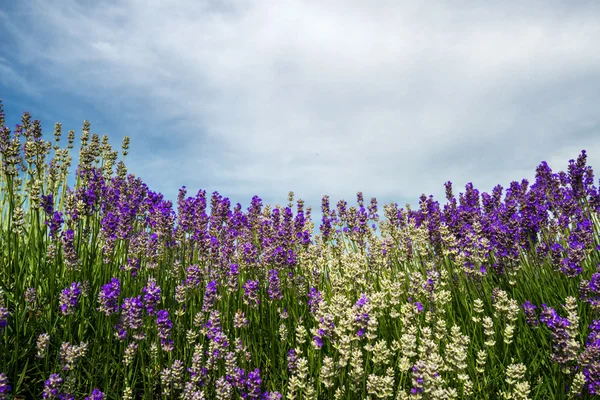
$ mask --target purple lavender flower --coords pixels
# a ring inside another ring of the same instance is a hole
[[[73,230],[69,229],[63,233],[62,238],[62,246],[64,262],[67,269],[76,269],[78,264],[78,257],[77,252],[75,248],[75,235]]]
[[[598,308],[600,305],[600,271],[592,275],[589,281],[587,280],[582,280],[580,284],[580,295],[581,299],[591,304],[593,308]],[[597,268],[600,270],[600,263]]]
[[[45,382],[42,397],[45,399],[56,399],[59,395],[59,389],[63,382],[63,378],[61,378],[59,374],[51,374],[49,378]]]
[[[315,288],[316,287],[311,287],[308,294],[308,305],[311,313],[316,313],[320,305],[323,300],[322,293]]]
[[[26,304],[29,309],[35,310],[37,306],[37,292],[35,288],[34,287],[30,287],[28,288],[27,288],[24,294],[24,299]]]
[[[316,335],[314,335],[313,340],[315,344],[316,348],[321,349],[323,345],[324,342],[323,341],[324,330],[323,329],[319,329]]]
[[[259,287],[259,281],[255,280],[248,280],[243,286],[244,291],[243,295],[243,299],[244,303],[248,305],[252,308],[257,308],[260,302],[258,293]]]
[[[282,300],[283,296],[281,289],[280,278],[279,280],[278,272],[275,268],[269,271],[268,285],[269,283],[268,291],[268,295],[271,300]]]
[[[108,316],[114,313],[118,312],[119,307],[118,302],[118,298],[120,294],[120,282],[118,278],[112,278],[110,283],[103,285],[98,296],[98,301],[100,304],[98,311],[105,313]]]
[[[90,395],[91,396],[85,397],[85,399],[83,400],[103,400],[105,396],[104,393],[99,390],[100,389],[95,388]]]
[[[5,307],[0,307],[0,330],[1,330],[8,325],[8,318],[10,314],[7,308]]]
[[[364,309],[370,301],[365,294],[361,294],[360,298],[358,299],[353,308],[354,312],[354,321],[358,328],[357,335],[362,338],[364,335],[370,319],[369,313],[364,310]]]
[[[81,286],[82,288],[81,282],[73,282],[70,287],[66,288],[61,292],[59,301],[60,307],[61,312],[65,315],[69,315],[73,314],[78,304],[79,299],[82,293]]]
[[[158,336],[161,340],[161,347],[166,351],[171,351],[173,348],[173,342],[170,338],[172,327],[172,322],[169,318],[168,311],[164,310],[160,310],[157,314],[157,318]]]
[[[577,349],[572,348],[570,344],[572,340],[568,330],[570,323],[567,318],[560,316],[555,309],[546,306],[546,304],[542,304],[542,311],[540,314],[540,321],[546,325],[551,331],[553,353],[552,355],[552,359],[562,365],[565,365],[575,357]]]
[[[41,207],[47,215],[52,215],[54,210],[54,207],[53,198],[52,194],[48,194],[47,196],[41,195],[40,198],[40,205]]]
[[[537,319],[536,311],[535,311],[537,307],[528,300],[523,304],[522,303],[522,307],[526,316],[526,320],[529,325],[532,326],[537,326],[540,324],[539,323]]]
[[[295,349],[290,349],[290,350],[287,355],[288,366],[288,370],[290,374],[293,374],[296,370],[298,365],[298,358]]]
[[[134,330],[139,329],[143,324],[142,318],[143,314],[143,304],[141,300],[141,296],[136,296],[138,297],[125,298],[121,308],[122,316],[121,320],[123,325],[127,328]]]
[[[582,367],[586,382],[585,386],[590,394],[593,395],[600,394],[600,368],[597,367],[600,365],[600,320],[593,320],[589,327],[591,331],[586,340],[585,347],[578,358],[579,365]]]
[[[425,366],[423,361],[419,361],[412,367],[412,380],[413,386],[411,389],[411,394],[415,395],[423,392],[424,376],[423,371]]]
[[[149,315],[155,315],[155,309],[160,301],[161,297],[161,288],[156,284],[156,280],[153,278],[149,278],[148,283],[142,290],[144,297],[143,297],[145,305],[146,310]]]
[[[11,390],[12,388],[10,384],[9,386],[9,382],[7,377],[4,373],[0,373],[0,400],[4,400],[7,399],[8,394]]]
[[[54,212],[52,219],[50,220],[45,221],[45,224],[49,226],[50,228],[50,237],[54,239],[56,238],[63,223],[64,223],[64,219],[62,217],[63,214],[60,212]]]
[[[190,265],[186,270],[186,274],[187,276],[184,283],[186,287],[190,288],[190,289],[198,287],[201,283],[202,279],[202,271],[198,265]]]
[[[419,313],[422,313],[424,309],[424,308],[421,302],[418,301],[414,303]]]
[[[254,371],[248,373],[246,382],[247,392],[247,396],[251,398],[259,398],[261,395],[261,389],[262,381],[260,375],[260,371],[257,367]]]
[[[209,312],[213,308],[215,303],[217,299],[217,283],[213,280],[206,285],[206,289],[204,295],[202,308],[202,312]]]
[[[230,289],[231,290],[236,290],[238,286],[239,269],[238,264],[230,264],[229,268],[226,272],[227,278],[227,285]]]

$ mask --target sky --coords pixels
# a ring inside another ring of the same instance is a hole
[[[50,138],[55,121],[79,133],[84,120],[90,120],[93,133],[108,134],[116,148],[126,134],[131,137],[128,170],[143,179],[151,189],[175,200],[179,188],[185,184],[191,196],[199,189],[218,192],[246,206],[255,193],[269,204],[286,204],[290,189],[316,210],[324,193],[335,203],[342,198],[353,204],[357,190],[384,203],[416,204],[422,192],[443,199],[444,181],[453,181],[457,193],[469,181],[484,192],[499,184],[533,177],[536,166],[545,159],[556,172],[586,148],[590,165],[600,167],[600,1],[451,1],[269,0],[245,1],[179,0],[167,2],[159,0],[23,0],[0,2],[0,95],[10,123],[16,124],[25,109],[41,122]]]

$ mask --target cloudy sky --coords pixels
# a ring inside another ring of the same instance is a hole
[[[173,199],[183,184],[193,193],[200,188],[219,192],[245,205],[255,193],[271,204],[285,203],[289,189],[317,208],[323,194],[352,201],[359,190],[384,202],[415,203],[421,193],[443,196],[443,182],[450,180],[461,186],[470,181],[483,190],[531,176],[542,159],[559,171],[584,148],[588,151],[590,165],[600,167],[600,2],[537,1],[451,1],[269,0],[262,1],[160,0],[25,0],[0,4],[0,97],[13,125],[25,109],[41,120],[50,136],[55,121],[79,132],[84,119],[90,119],[93,133],[109,134],[116,146],[126,134],[133,139],[127,166],[153,189]]]

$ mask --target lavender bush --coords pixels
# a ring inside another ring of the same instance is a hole
[[[484,194],[470,184],[458,195],[447,181],[445,202],[423,195],[417,209],[365,200],[358,192],[356,206],[322,197],[322,216],[316,236],[310,209],[290,192],[288,205],[267,205],[254,196],[247,210],[216,192],[190,195],[182,188],[174,205],[128,172],[124,161],[130,146],[126,136],[119,155],[106,138],[91,133],[88,121],[83,126],[74,176],[70,176],[76,135],[69,130],[64,148],[61,124],[55,124],[53,141],[42,135],[41,123],[26,113],[13,131],[7,125],[0,105],[0,399],[343,399],[562,399],[591,398],[600,393],[600,192],[584,151],[562,172],[554,173],[545,162],[537,168],[534,183],[523,180]]]

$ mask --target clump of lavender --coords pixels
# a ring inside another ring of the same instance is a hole
[[[257,308],[260,302],[258,293],[259,289],[259,281],[255,280],[248,280],[243,286],[244,290],[243,297],[244,304],[248,305],[252,308]]]
[[[118,302],[118,298],[120,294],[120,282],[118,278],[112,278],[110,283],[103,285],[98,296],[98,302],[101,304],[97,311],[103,312],[107,316],[118,312],[119,307]]]
[[[4,400],[8,398],[8,394],[11,390],[12,388],[10,384],[9,386],[9,382],[7,377],[4,373],[0,373],[0,400]]]
[[[156,311],[155,309],[160,301],[161,297],[161,288],[156,284],[156,280],[153,278],[149,278],[148,283],[142,290],[143,294],[143,298],[146,310],[149,315],[155,315]]]
[[[63,290],[60,295],[59,304],[60,309],[63,315],[72,315],[77,307],[80,297],[82,293],[82,284],[79,282],[73,282],[71,285]]]

